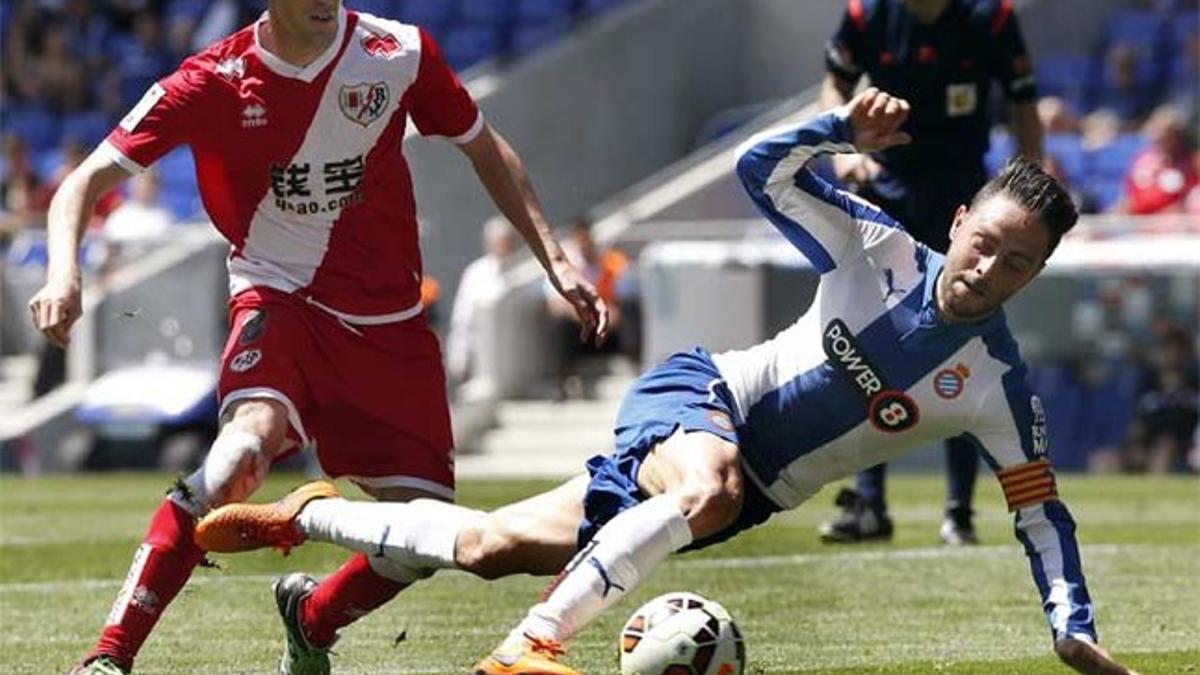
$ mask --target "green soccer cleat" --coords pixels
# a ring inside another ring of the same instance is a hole
[[[330,649],[311,646],[304,634],[300,622],[300,603],[317,585],[316,580],[306,574],[294,573],[277,578],[272,586],[280,615],[286,630],[286,646],[279,665],[279,675],[328,675],[331,671],[329,656]]]
[[[88,662],[75,666],[67,675],[129,675],[130,671],[121,666],[115,661],[107,656],[100,656]]]

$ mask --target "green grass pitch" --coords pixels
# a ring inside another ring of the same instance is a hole
[[[1029,574],[995,483],[981,477],[978,524],[984,544],[973,549],[949,550],[936,545],[943,477],[896,475],[889,486],[898,539],[890,545],[830,548],[815,541],[815,525],[833,513],[828,490],[806,505],[720,547],[672,559],[650,581],[573,643],[569,662],[590,674],[615,673],[615,635],[628,612],[653,595],[672,590],[692,590],[720,600],[734,614],[747,639],[752,673],[1065,673],[1051,653],[1049,636]],[[150,513],[170,480],[153,474],[0,479],[0,671],[8,675],[64,673],[93,643]],[[1060,489],[1078,522],[1083,557],[1103,644],[1143,673],[1200,673],[1200,483],[1194,478],[1063,476]],[[220,557],[221,570],[200,569],[161,621],[138,662],[139,674],[273,674],[282,636],[268,591],[272,575],[298,569],[323,575],[336,567],[345,555],[329,545],[307,545],[285,559],[272,552]],[[463,673],[508,631],[546,582],[525,576],[488,584],[459,573],[441,573],[345,631],[334,661],[335,674]],[[549,482],[467,482],[460,486],[460,501],[476,507],[495,506],[549,487]],[[276,475],[258,495],[260,501],[277,497],[302,478]]]

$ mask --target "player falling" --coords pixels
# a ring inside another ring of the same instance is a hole
[[[555,489],[487,514],[425,500],[402,505],[343,501],[330,483],[312,483],[270,506],[234,505],[215,511],[198,525],[197,541],[208,550],[233,551],[272,546],[287,548],[309,539],[332,542],[422,572],[456,567],[489,579],[513,573],[551,574],[566,566],[545,597],[474,672],[485,675],[577,673],[561,661],[564,643],[641,583],[670,553],[710,546],[802,503],[829,482],[950,435],[970,438],[996,473],[1016,523],[1059,657],[1082,673],[1129,673],[1097,646],[1092,605],[1083,576],[1072,516],[1059,498],[1047,454],[1044,409],[1025,384],[1025,368],[1000,306],[1033,279],[1078,216],[1065,190],[1035,164],[1016,159],[956,213],[951,229],[952,244],[945,257],[916,242],[881,210],[826,183],[805,167],[816,154],[877,151],[906,141],[907,102],[870,88],[843,108],[789,129],[759,136],[746,146],[736,163],[739,176],[757,207],[824,276],[810,311],[776,337],[749,349],[710,354],[702,349],[673,356],[635,381],[617,416],[615,453],[590,459],[587,473]]]

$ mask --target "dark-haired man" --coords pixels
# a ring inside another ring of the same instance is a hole
[[[1095,645],[1096,633],[1070,514],[1057,497],[1054,475],[1046,456],[1045,420],[1040,403],[1023,382],[1025,370],[1000,306],[1035,277],[1077,215],[1066,192],[1032,162],[1016,160],[955,215],[946,257],[915,241],[881,210],[822,181],[805,166],[818,153],[879,150],[910,140],[900,127],[908,116],[908,103],[870,88],[838,111],[750,142],[738,159],[737,172],[756,206],[824,275],[811,310],[774,339],[749,349],[713,354],[701,349],[675,355],[635,381],[617,417],[615,453],[589,460],[588,472],[549,492],[486,514],[440,503],[370,504],[341,501],[328,483],[309,484],[273,506],[234,505],[215,512],[198,524],[197,542],[209,550],[237,551],[270,545],[286,547],[311,538],[374,553],[393,563],[427,570],[456,567],[489,578],[516,573],[562,573],[544,599],[474,671],[484,675],[577,673],[560,661],[563,643],[640,584],[671,552],[707,547],[764,522],[775,512],[796,507],[828,483],[872,464],[952,434],[971,434],[1002,482],[1060,658],[1083,673],[1128,673]]]
[[[947,227],[959,206],[968,202],[987,180],[983,159],[989,143],[991,82],[999,82],[1010,104],[1011,126],[1020,154],[1033,160],[1041,157],[1042,130],[1034,105],[1036,93],[1030,60],[1010,0],[848,0],[846,12],[826,51],[827,72],[819,99],[824,110],[846,104],[864,74],[872,85],[911,102],[915,111],[905,127],[913,142],[870,154],[835,155],[833,162],[838,178],[897,220],[918,241],[943,254],[949,244]],[[893,530],[885,498],[886,469],[882,463],[857,474],[855,490],[843,490],[836,501],[845,509],[839,518],[820,527],[823,541],[846,543],[891,537]],[[949,545],[976,543],[972,518],[972,499],[980,456],[968,438],[946,438],[947,500],[940,538]]]

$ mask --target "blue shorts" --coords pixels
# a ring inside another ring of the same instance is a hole
[[[578,533],[579,548],[587,544],[601,527],[619,513],[644,501],[648,497],[638,488],[637,475],[643,460],[656,444],[668,438],[681,428],[686,432],[703,431],[735,444],[739,442],[734,424],[735,416],[731,397],[720,374],[706,350],[698,348],[693,351],[677,353],[636,380],[623,400],[615,425],[616,445],[614,453],[607,456],[597,455],[586,463],[591,478],[584,500],[584,517]],[[752,480],[743,480],[744,492],[742,508],[735,522],[725,529],[701,540],[695,541],[683,550],[697,550],[728,539],[742,531],[762,523],[781,508],[764,495]]]

